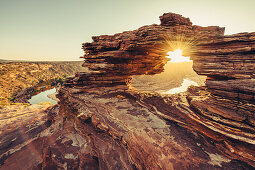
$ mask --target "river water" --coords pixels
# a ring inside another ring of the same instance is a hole
[[[187,91],[188,87],[192,86],[190,85],[198,86],[198,84],[194,81],[188,79],[184,79],[180,87],[173,88],[165,92],[162,93],[165,94],[175,94]]]
[[[47,90],[40,93],[36,95],[32,96],[33,97],[29,100],[27,101],[31,104],[39,104],[41,102],[51,102],[52,104],[56,104],[57,102],[57,101],[52,99],[47,96],[50,94],[52,94],[56,92],[56,88],[52,88],[54,89]],[[165,94],[175,94],[187,91],[188,87],[192,86],[190,85],[198,86],[198,84],[196,82],[189,79],[185,78],[182,83],[181,86],[174,88],[171,89],[167,91],[163,92],[160,93]]]
[[[40,93],[36,95],[32,96],[33,97],[29,100],[27,101],[31,104],[39,104],[41,102],[52,102],[50,103],[55,104],[58,102],[48,97],[49,94],[52,94],[56,92],[56,88],[52,88],[54,89],[47,90]]]

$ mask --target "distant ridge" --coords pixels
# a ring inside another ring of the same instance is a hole
[[[68,62],[66,63],[71,62],[82,62],[82,60],[78,61],[80,60],[72,61],[36,61],[22,60],[10,60],[0,59],[0,63],[3,62],[22,62],[37,63],[57,63]]]
[[[10,60],[0,59],[0,62],[28,62],[30,61],[22,60]]]
[[[0,59],[0,62],[5,62],[9,60],[6,60]]]

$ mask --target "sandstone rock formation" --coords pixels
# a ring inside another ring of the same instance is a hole
[[[206,89],[191,88],[188,97],[190,107],[197,111],[198,116],[199,114],[201,124],[202,124],[225,137],[231,138],[232,145],[229,145],[228,141],[224,140],[226,147],[230,152],[244,160],[250,159],[253,163],[251,163],[254,167],[254,157],[255,131],[254,126],[255,114],[255,81],[254,77],[255,63],[254,33],[242,33],[233,35],[216,37],[207,42],[201,42],[198,46],[198,50],[192,58],[194,62],[193,69],[199,74],[208,76],[206,83]]]
[[[255,33],[242,33],[238,34],[225,36],[221,36],[213,38],[210,40],[205,42],[201,42],[198,46],[198,50],[192,58],[194,62],[194,69],[198,74],[202,74],[211,77],[230,79],[250,79],[255,78],[254,70],[255,56],[254,57],[255,49]]]
[[[106,35],[93,37],[93,43],[83,43],[85,61],[83,65],[91,71],[77,73],[75,77],[68,79],[64,86],[60,89],[58,97],[61,101],[49,111],[49,117],[51,133],[37,133],[39,137],[30,142],[31,147],[39,145],[32,153],[37,153],[38,157],[29,157],[30,161],[28,168],[41,169],[203,169],[251,169],[255,167],[254,90],[254,33],[246,33],[229,36],[224,36],[224,29],[216,26],[208,27],[193,26],[189,19],[173,13],[168,13],[160,17],[161,24],[145,26],[133,31],[124,32],[110,36]],[[191,56],[194,62],[194,70],[199,74],[209,76],[205,87],[192,87],[185,93],[174,95],[162,95],[155,93],[139,92],[130,86],[132,76],[144,74],[148,75],[162,72],[164,66],[167,61],[166,56],[167,52],[181,47],[184,54]],[[24,147],[18,151],[8,154],[1,154],[2,165],[0,169],[22,164],[16,158],[25,153],[29,152],[29,147]],[[11,150],[13,146],[6,146],[4,150]]]
[[[41,143],[34,145],[33,142],[38,140],[38,138],[43,138],[43,136],[49,136],[52,134],[53,130],[52,122],[54,115],[47,111],[51,110],[49,109],[55,110],[47,105],[33,105],[29,106],[25,105],[16,105],[12,106],[5,106],[0,109],[0,169],[31,169],[35,167],[43,161],[39,153],[42,152],[42,147]]]
[[[159,25],[166,26],[177,26],[179,25],[192,26],[192,21],[191,23],[189,18],[186,18],[181,15],[172,13],[164,13],[163,15],[159,17],[159,18],[161,22],[161,24]]]
[[[77,73],[75,79],[71,79],[66,85],[74,86],[85,86],[92,85],[93,87],[98,86],[105,86],[124,85],[129,84],[132,75],[155,74],[162,72],[163,68],[167,61],[166,56],[168,52],[177,48],[184,48],[183,54],[190,55],[198,40],[203,40],[211,37],[223,35],[225,29],[216,26],[206,27],[192,26],[189,19],[181,17],[181,15],[170,13],[162,16],[161,19],[161,25],[151,25],[142,27],[136,30],[116,34],[111,36],[107,35],[92,37],[93,41],[92,43],[84,43],[83,47],[85,54],[82,58],[86,58],[83,66],[87,67],[92,72]]]
[[[199,45],[199,49],[195,56],[192,57],[194,63],[193,68],[198,74],[207,75],[208,79],[206,82],[207,92],[208,90],[213,97],[209,97],[210,102],[217,106],[217,110],[213,110],[212,112],[223,117],[234,120],[240,123],[244,123],[254,128],[254,122],[255,84],[255,76],[254,72],[255,68],[255,45],[254,47],[255,33],[242,33],[233,35],[217,37],[206,43]],[[238,127],[242,125],[234,125]]]

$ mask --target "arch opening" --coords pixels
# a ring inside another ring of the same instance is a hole
[[[190,58],[189,56],[183,56],[182,54],[182,50],[180,49],[176,49],[168,52],[166,57],[168,60],[164,67],[164,71],[159,74],[151,75],[137,75],[132,77],[132,81],[131,86],[138,90],[142,91],[151,92],[156,92],[162,94],[174,94],[187,91],[188,87],[192,86],[190,85],[197,86],[204,86],[205,84],[206,76],[202,76],[197,74],[193,69],[193,62]]]

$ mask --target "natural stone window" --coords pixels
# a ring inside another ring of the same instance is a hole
[[[180,49],[176,49],[178,50],[168,52],[169,56],[165,56],[170,59],[169,60],[165,65],[164,67],[164,71],[162,73],[153,75],[141,75],[133,76],[131,86],[138,90],[152,92],[157,92],[163,94],[173,94],[186,91],[188,87],[192,85],[197,86],[203,86],[205,82],[206,76],[202,76],[197,74],[193,69],[192,67],[193,65],[193,61],[189,59],[191,58],[182,56],[182,52]]]

